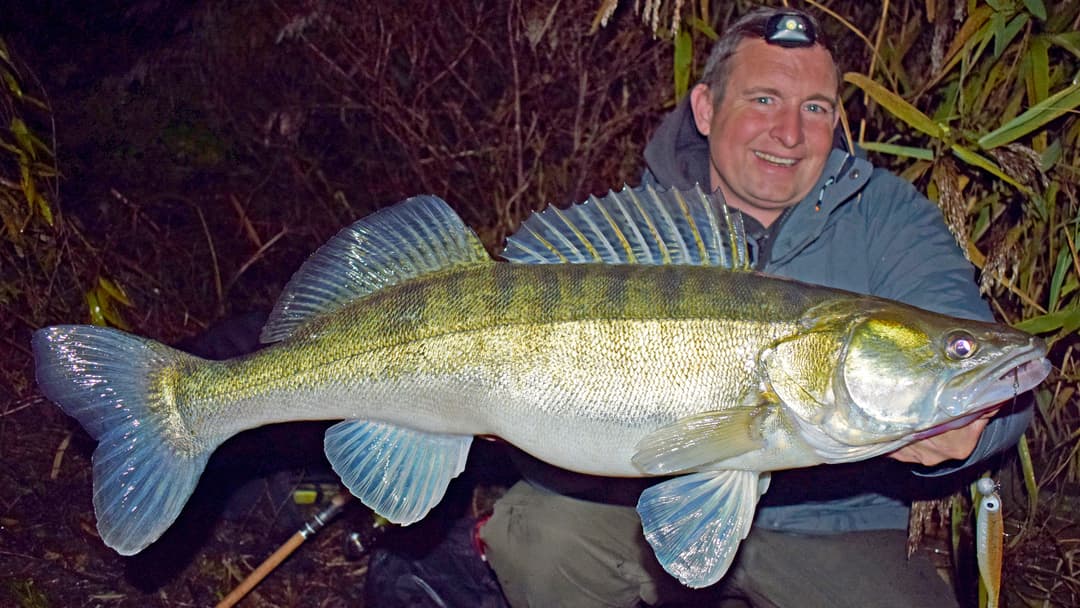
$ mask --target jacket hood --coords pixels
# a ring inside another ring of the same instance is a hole
[[[709,191],[709,152],[707,139],[697,129],[690,106],[690,98],[687,94],[674,110],[665,116],[645,148],[644,155],[646,164],[653,177],[661,184],[679,189],[690,189],[696,184],[700,184],[703,190]]]

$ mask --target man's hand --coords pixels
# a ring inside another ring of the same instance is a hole
[[[921,464],[927,466],[933,466],[951,459],[966,459],[972,452],[976,446],[980,436],[991,418],[997,413],[996,409],[988,412],[968,425],[910,444],[888,455],[888,457],[904,462]]]

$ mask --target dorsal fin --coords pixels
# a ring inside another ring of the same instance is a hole
[[[493,263],[479,239],[443,200],[433,195],[412,197],[368,216],[343,229],[310,256],[289,281],[278,300],[261,335],[262,342],[271,343],[287,337],[299,326],[313,318],[338,309],[346,304],[380,289],[413,278],[455,266],[482,263]]]
[[[697,186],[689,190],[672,189],[659,191],[649,184],[638,188],[625,187],[619,192],[612,191],[602,198],[591,197],[586,201],[562,210],[550,207],[529,217],[518,231],[508,238],[502,257],[512,262],[534,264],[567,263],[649,264],[678,264],[718,266],[736,270],[749,270],[749,257],[741,214],[724,205],[719,193],[707,195]]]

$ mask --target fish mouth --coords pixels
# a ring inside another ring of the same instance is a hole
[[[996,403],[955,419],[954,419],[926,430],[911,435],[912,441],[917,441],[928,438],[953,430],[963,427],[980,418],[988,412],[998,409],[1000,406]]]
[[[1001,403],[1034,388],[1046,378],[1051,370],[1051,364],[1045,356],[1046,350],[1041,341],[1033,337],[1031,347],[1003,361],[991,370],[980,373],[974,380],[966,373],[950,381],[943,392],[949,391],[949,385],[967,384],[968,388],[958,390],[946,398],[943,411],[952,418],[943,423],[912,435],[913,440],[920,440],[965,426],[991,411],[998,409]],[[990,376],[996,380],[980,383],[977,378]]]

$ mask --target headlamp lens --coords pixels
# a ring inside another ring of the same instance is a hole
[[[768,43],[790,48],[795,47],[805,47],[813,45],[816,39],[816,33],[812,25],[804,16],[794,13],[781,13],[770,18],[766,25],[766,33],[765,38]]]

